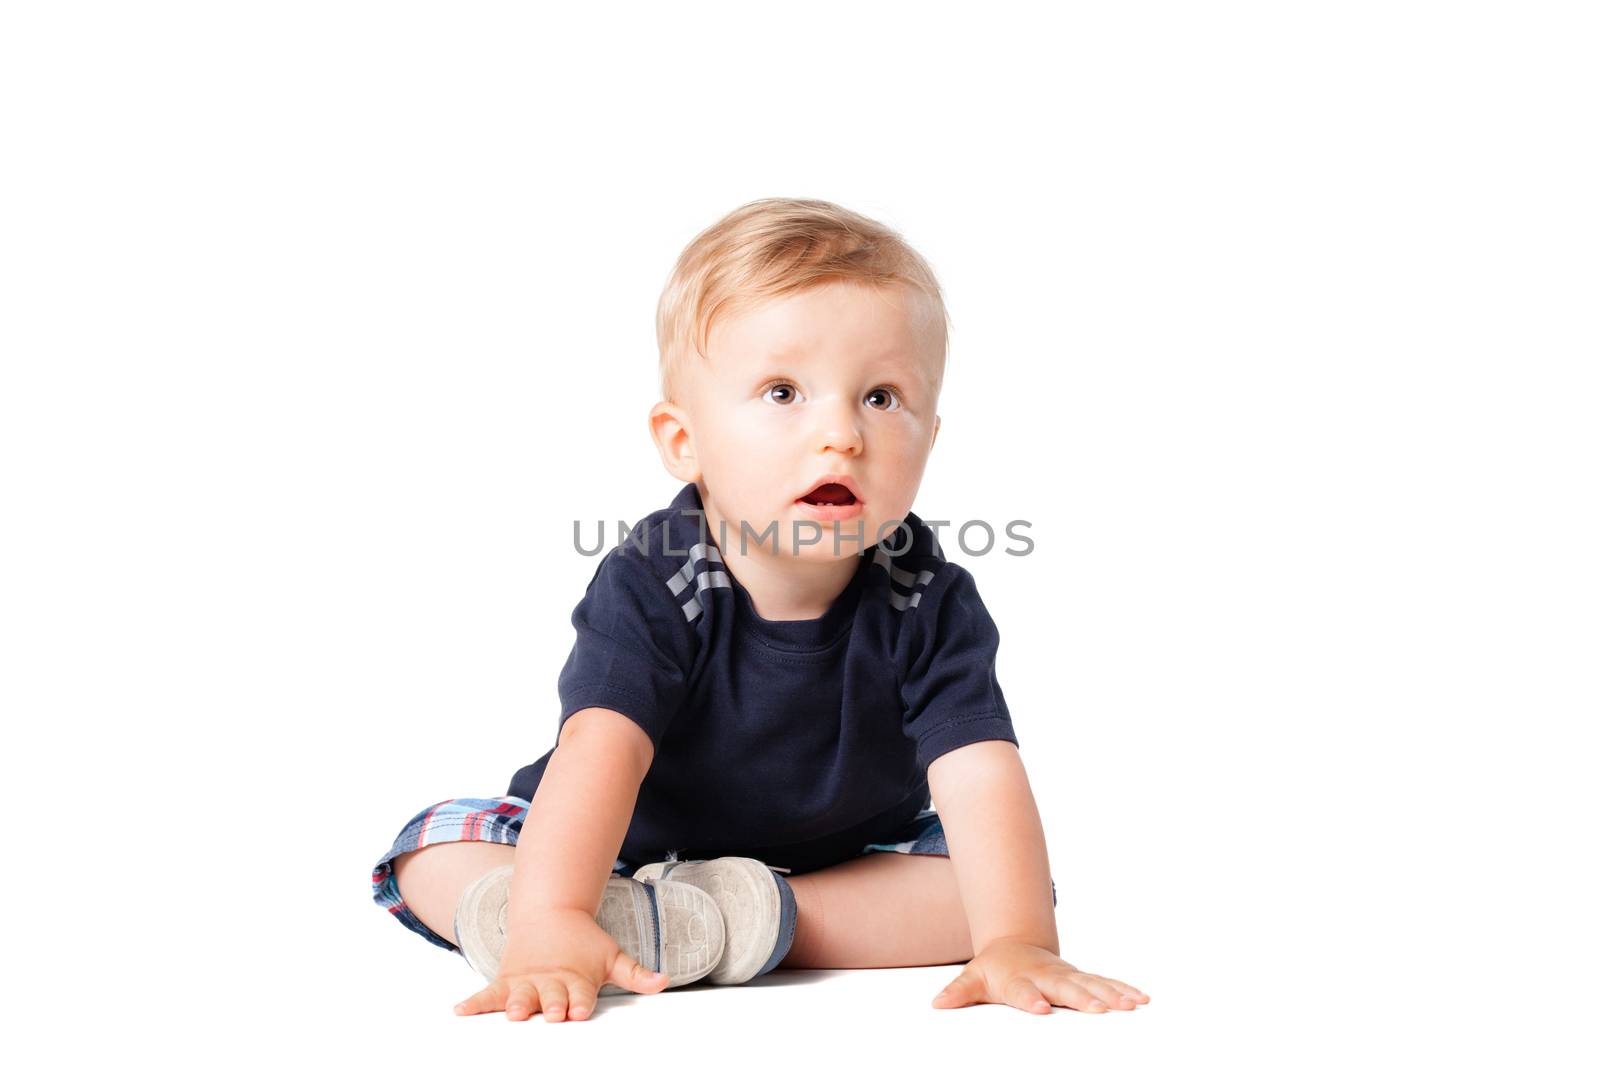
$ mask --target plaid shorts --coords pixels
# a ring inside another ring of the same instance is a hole
[[[426,808],[407,823],[391,847],[371,870],[372,890],[375,902],[395,916],[401,923],[430,942],[453,952],[456,947],[423,924],[402,900],[391,866],[398,856],[442,842],[479,841],[515,846],[529,802],[515,796],[492,798],[470,798],[446,800]],[[861,854],[877,851],[945,856],[949,854],[940,818],[930,807],[915,815],[895,836],[894,842],[867,844]],[[614,864],[613,874],[629,878],[638,868],[619,858]],[[1055,885],[1052,879],[1052,904],[1057,904]]]

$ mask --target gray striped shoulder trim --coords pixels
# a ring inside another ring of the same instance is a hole
[[[913,573],[896,566],[890,556],[882,552],[874,554],[873,562],[884,569],[893,583],[897,583],[911,591],[909,595],[898,592],[892,583],[888,590],[888,598],[891,605],[898,611],[904,611],[917,606],[921,597],[921,586],[927,585],[934,576],[934,571],[923,569]]]
[[[690,547],[686,563],[665,583],[675,598],[693,583],[694,591],[689,600],[680,605],[688,621],[694,621],[704,610],[698,596],[704,591],[714,588],[731,588],[731,582],[718,549],[712,545],[700,543]],[[696,563],[705,562],[705,568],[696,574]]]
[[[720,553],[715,546],[700,543],[691,547],[685,563],[665,583],[676,600],[692,584],[694,593],[679,606],[688,621],[693,621],[704,612],[700,594],[712,588],[731,588],[731,581]],[[883,569],[892,582],[886,592],[890,603],[898,612],[914,608],[920,603],[923,588],[933,579],[935,572],[927,569],[911,572],[895,565],[892,557],[882,552],[874,554],[873,563]],[[893,587],[896,583],[908,590],[904,594]],[[697,571],[697,563],[705,565]]]

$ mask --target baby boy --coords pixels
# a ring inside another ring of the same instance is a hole
[[[464,955],[489,984],[455,1008],[461,1014],[503,1011],[508,1019],[586,1020],[602,993],[652,993],[698,981],[736,985],[776,969],[967,965],[931,1002],[935,1008],[999,1002],[1027,1012],[1128,1010],[1149,998],[1130,984],[1079,970],[1060,958],[1045,838],[994,666],[999,636],[968,571],[945,558],[933,529],[911,510],[937,431],[948,325],[937,280],[923,258],[886,226],[823,200],[767,199],[742,206],[700,234],[681,254],[657,308],[662,398],[648,425],[665,468],[685,485],[669,505],[646,516],[602,560],[571,618],[578,637],[559,678],[561,716],[556,746],[514,775],[505,797],[447,800],[417,814],[372,872],[375,899],[418,935]]]

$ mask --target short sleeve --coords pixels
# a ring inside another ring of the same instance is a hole
[[[901,672],[904,731],[916,744],[918,764],[923,770],[944,753],[979,741],[999,739],[1018,744],[1009,711],[994,671],[1000,635],[977,591],[972,575],[957,564],[945,562],[912,608],[902,635]]]
[[[562,726],[571,715],[587,707],[605,707],[621,713],[640,726],[656,747],[687,696],[689,668],[693,657],[693,634],[667,583],[656,576],[649,560],[623,544],[604,556],[571,618],[577,637],[558,679]]]

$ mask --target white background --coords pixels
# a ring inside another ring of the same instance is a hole
[[[38,1058],[280,1062],[287,1056],[439,1063],[589,1054],[658,1062],[702,1057],[713,1038],[749,1057],[801,1063],[845,1049],[947,1062],[1046,1055],[1077,1063],[1593,1060],[1597,564],[1597,37],[1580,4],[916,4],[424,5],[395,3],[11,5],[0,19],[0,343],[0,681],[6,717],[8,1002]],[[958,968],[782,973],[745,986],[611,999],[580,1025],[452,1016],[477,977],[372,906],[367,872],[407,817],[437,799],[494,792],[553,743],[571,612],[595,566],[570,548],[572,517],[636,520],[676,492],[645,432],[656,381],[652,310],[682,245],[726,211],[765,195],[827,198],[896,226],[939,272],[954,323],[941,435],[915,508],[922,516],[1032,521],[1036,553],[965,558],[1004,635],[998,668],[1046,827],[1066,959],[1146,989],[1150,1005],[1104,1016],[928,1006]]]

